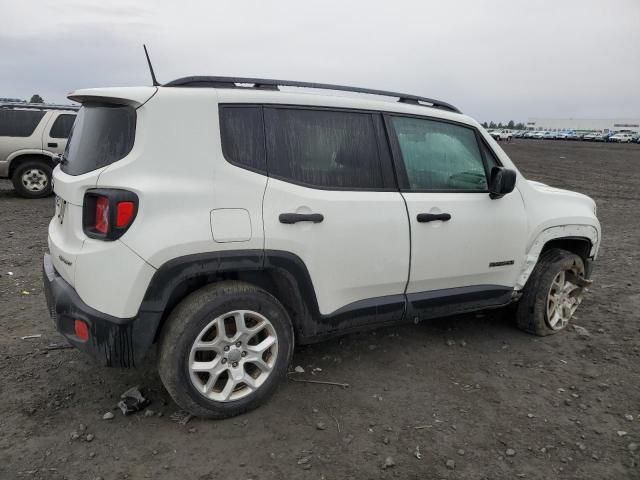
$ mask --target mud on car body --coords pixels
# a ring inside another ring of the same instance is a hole
[[[49,252],[44,259],[44,279],[49,307],[58,329],[71,343],[107,366],[136,367],[154,343],[158,349],[158,370],[166,388],[180,406],[197,415],[218,418],[241,413],[262,403],[285,377],[294,346],[354,331],[515,304],[515,322],[524,330],[540,336],[564,330],[581,301],[600,242],[600,227],[591,198],[526,180],[492,137],[476,122],[445,102],[403,94],[297,82],[213,77],[189,77],[155,87],[90,89],[73,92],[69,98],[82,103],[67,150],[66,162],[54,170],[56,213],[49,226]],[[307,93],[294,87],[371,93],[369,97]]]

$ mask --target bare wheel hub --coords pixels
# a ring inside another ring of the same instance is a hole
[[[278,341],[275,329],[269,320],[259,313],[247,310],[234,310],[226,313],[214,319],[201,330],[191,347],[188,363],[189,376],[194,387],[203,395],[213,401],[226,402],[237,400],[244,397],[257,390],[271,374],[275,365],[278,353]]]

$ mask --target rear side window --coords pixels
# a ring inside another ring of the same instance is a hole
[[[136,124],[136,113],[134,108],[127,106],[99,104],[86,104],[80,110],[75,121],[65,153],[65,158],[60,167],[66,173],[72,175],[80,175],[101,168],[125,157],[133,148]]]
[[[277,108],[264,108],[269,175],[296,183],[323,188],[352,189],[381,189],[384,185],[373,121],[371,114],[335,111]]]
[[[72,127],[76,117],[76,115],[70,114],[60,114],[55,120],[51,128],[49,136],[52,138],[57,138],[64,139],[68,138]]]
[[[223,155],[231,163],[264,173],[266,169],[264,133],[261,108],[249,106],[223,106],[220,112],[220,125]]]
[[[46,112],[39,110],[26,110],[0,109],[0,136],[17,137],[28,137],[32,135],[40,121],[44,116]]]
[[[408,179],[410,191],[486,191],[488,187],[485,168],[475,132],[472,128],[433,120],[403,117],[393,117],[392,120]]]

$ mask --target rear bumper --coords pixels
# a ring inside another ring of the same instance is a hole
[[[155,330],[142,328],[148,323],[144,321],[145,314],[132,318],[118,318],[105,314],[94,309],[82,301],[75,290],[56,272],[49,254],[45,254],[43,261],[43,282],[48,309],[58,331],[75,347],[91,356],[99,363],[106,366],[119,367],[132,367],[139,364],[153,342]],[[83,341],[75,335],[74,323],[76,319],[82,319],[89,327],[89,340]]]

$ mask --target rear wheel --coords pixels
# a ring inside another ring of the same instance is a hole
[[[158,367],[160,376],[165,386],[178,405],[197,416],[212,418],[222,418],[237,415],[256,407],[266,400],[285,378],[293,350],[293,330],[287,313],[278,300],[267,292],[252,285],[240,282],[220,282],[203,288],[190,295],[175,308],[169,317],[160,339]]]
[[[28,160],[20,163],[14,171],[11,179],[16,192],[21,196],[28,198],[40,198],[48,196],[52,193],[52,169],[48,164],[43,161],[35,160]]]
[[[584,287],[587,283],[584,278],[585,273],[584,264],[580,257],[567,251],[559,249],[551,249],[542,254],[524,289],[523,295],[517,307],[516,317],[519,328],[536,335],[542,336],[554,334],[566,328],[583,298]]]

